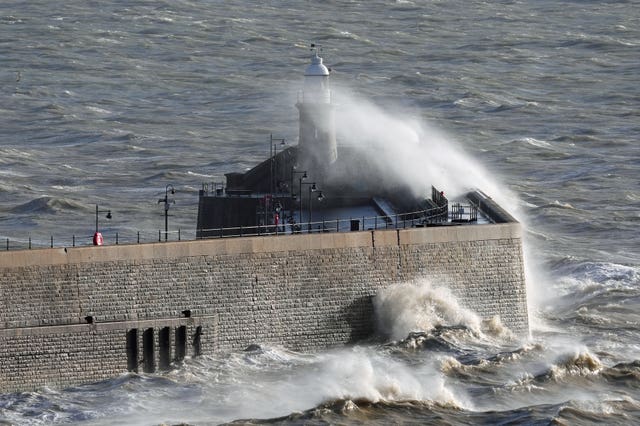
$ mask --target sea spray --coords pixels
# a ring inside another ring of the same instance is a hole
[[[502,186],[494,173],[488,173],[480,163],[464,152],[455,140],[434,126],[408,114],[399,112],[395,113],[393,105],[385,105],[384,109],[367,100],[355,96],[349,89],[342,87],[334,90],[338,105],[336,116],[336,130],[339,144],[349,146],[356,150],[362,163],[373,166],[368,170],[376,170],[363,180],[374,180],[377,185],[385,185],[394,187],[403,186],[409,187],[415,196],[424,196],[429,194],[429,189],[432,185],[444,191],[451,197],[458,197],[473,189],[480,189],[494,198],[502,205],[513,211],[518,203],[515,196]]]
[[[377,326],[380,334],[394,340],[404,339],[412,332],[428,331],[438,326],[455,325],[462,325],[475,332],[480,332],[482,323],[480,319],[476,314],[460,305],[449,289],[443,286],[435,287],[425,278],[412,283],[403,283],[381,290],[374,299],[374,307],[376,314]]]
[[[372,402],[385,401],[412,400],[428,400],[449,401],[453,398],[446,389],[441,376],[430,366],[423,366],[418,372],[398,361],[374,352],[365,348],[355,348],[335,351],[322,356],[314,375],[314,379],[318,388],[319,394],[324,394],[325,400],[342,399],[365,399]]]
[[[450,199],[458,198],[471,190],[478,189],[492,198],[523,224],[524,228],[528,228],[523,202],[501,182],[495,170],[487,171],[480,162],[473,158],[450,136],[432,124],[412,116],[388,104],[382,107],[354,94],[349,88],[333,86],[338,105],[336,116],[336,131],[339,145],[350,146],[358,152],[359,164],[352,165],[361,175],[357,184],[394,191],[402,187],[409,187],[414,197],[429,197],[429,189],[431,185],[445,192]],[[533,238],[525,232],[523,236],[525,271],[530,315],[535,314],[537,307],[543,305],[550,281],[540,266],[535,263],[537,247]],[[540,322],[539,318],[531,318],[535,324]]]
[[[145,376],[126,379],[124,392],[131,392],[137,396],[124,405],[116,403],[102,410],[129,424],[147,424],[155,422],[185,423],[219,423],[236,419],[262,419],[279,417],[342,401],[348,406],[361,404],[412,401],[426,401],[458,408],[470,408],[465,394],[449,386],[435,359],[409,365],[403,357],[397,357],[395,352],[369,346],[338,348],[315,354],[301,354],[281,348],[254,345],[249,350],[190,359],[179,369],[169,374],[170,380],[163,380]],[[180,407],[166,402],[175,397],[178,392],[183,392]],[[144,389],[150,379],[154,381],[154,387]],[[201,400],[213,402],[204,406]],[[143,412],[138,411],[141,406],[146,407]]]

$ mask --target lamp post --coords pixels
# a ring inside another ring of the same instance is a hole
[[[291,184],[290,188],[292,201],[296,199],[296,194],[293,193],[293,181],[296,174],[299,174],[303,175],[299,178],[299,187],[300,207],[300,212],[299,221],[302,222],[302,195],[301,197],[302,189],[302,180],[308,178],[307,171],[295,171],[295,167],[292,167],[291,174]],[[290,209],[290,216],[293,217],[293,209]]]
[[[287,145],[284,138],[273,138],[273,134],[270,134],[270,157],[271,161],[270,166],[270,191],[273,195],[275,185],[274,181],[277,180],[277,149],[278,145],[283,146]],[[276,144],[275,142],[280,142],[280,144]],[[274,176],[274,169],[275,171],[275,179]]]
[[[302,183],[301,181],[300,186],[305,185],[309,185],[308,204],[308,231],[311,232],[312,224],[311,226],[312,219],[311,214],[312,216],[312,199],[311,194],[317,191],[319,192],[318,200],[322,200],[324,197],[323,192],[318,190],[317,186],[315,182],[308,182]],[[302,221],[302,198],[301,196],[300,205],[300,217]],[[303,191],[300,189],[301,193]]]
[[[160,203],[164,203],[165,228],[165,241],[169,240],[168,239],[168,212],[171,203],[175,204],[175,200],[168,198],[169,192],[172,194],[175,194],[175,189],[171,184],[167,184],[165,190],[165,197],[158,200],[158,204]]]
[[[96,211],[95,221],[96,225],[95,228],[95,232],[93,238],[93,245],[99,246],[103,245],[103,239],[102,235],[99,231],[99,213],[107,213],[105,217],[108,219],[112,219],[111,211],[109,210],[99,210],[99,207],[96,203],[96,208],[95,213]]]
[[[308,228],[310,233],[312,230],[312,199],[311,195],[313,191],[314,192],[317,191],[318,193],[317,197],[318,201],[322,201],[324,198],[323,192],[318,190],[315,184],[313,184],[309,189],[309,223]]]

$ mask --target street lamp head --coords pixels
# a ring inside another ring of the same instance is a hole
[[[111,211],[109,209],[106,216],[107,219],[111,219],[112,217]]]
[[[317,191],[317,188],[316,183],[313,183],[310,188],[310,191],[313,192]]]
[[[304,179],[308,178],[307,172],[305,170],[304,173],[302,177],[302,179]]]
[[[318,201],[323,201],[325,197],[324,196],[322,191],[319,191],[318,195],[317,197]]]

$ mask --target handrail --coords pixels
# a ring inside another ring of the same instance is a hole
[[[185,233],[180,229],[173,231],[155,230],[135,231],[127,233],[102,231],[105,245],[119,245],[153,243],[164,242],[167,235],[166,241],[187,241],[199,239],[226,238],[257,236],[286,235],[308,233],[347,232],[366,230],[399,229],[440,225],[449,222],[473,222],[477,220],[477,206],[470,204],[453,203],[448,211],[440,207],[390,215],[352,217],[348,218],[325,219],[317,221],[301,223],[282,223],[278,225],[263,225],[198,229],[194,232]],[[52,234],[49,238],[35,239],[30,236],[24,239],[0,237],[0,251],[35,249],[42,248],[92,246],[93,235],[74,235],[70,238],[55,238]]]
[[[328,232],[344,232],[364,230],[395,229],[430,226],[445,223],[453,214],[447,210],[446,206],[427,209],[392,215],[352,217],[348,218],[325,219],[313,222],[291,223],[231,227],[201,228],[197,230],[198,239],[227,238],[253,236],[281,235]],[[469,219],[464,222],[471,222],[477,220],[477,209],[472,205],[465,205]],[[459,208],[463,204],[457,203],[455,208]]]
[[[23,250],[28,250],[42,248],[59,248],[93,246],[93,235],[77,235],[73,234],[70,238],[54,238],[53,234],[46,238],[35,238],[31,235],[26,238],[13,238],[5,236],[0,237],[0,251]],[[139,244],[159,242],[163,242],[166,233],[168,241],[184,241],[182,229],[172,231],[157,230],[133,231],[128,233],[101,231],[104,245],[116,245]]]

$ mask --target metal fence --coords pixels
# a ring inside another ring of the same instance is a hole
[[[71,235],[71,237],[59,237],[51,235],[47,238],[29,236],[25,238],[17,238],[5,237],[0,240],[0,250],[28,250],[41,248],[68,247],[78,247],[95,245],[93,243],[94,234],[88,235]],[[104,245],[114,245],[139,244],[168,241],[182,241],[184,236],[182,231],[178,229],[179,230],[166,232],[161,230],[155,231],[139,231],[120,233],[122,232],[101,232],[104,240]]]
[[[352,217],[348,218],[324,219],[319,221],[299,223],[287,223],[279,224],[217,228],[198,229],[197,234],[200,239],[221,238],[230,238],[244,236],[256,236],[279,235],[310,233],[345,232],[365,230],[398,229],[441,225],[451,219],[457,219],[452,223],[469,222],[477,221],[477,208],[470,204],[455,203],[450,211],[441,207],[393,215]],[[452,211],[455,206],[456,212]]]
[[[246,226],[204,229],[198,229],[194,236],[194,231],[183,233],[180,229],[166,232],[162,230],[154,231],[110,232],[106,230],[102,231],[104,245],[125,245],[177,241],[187,241],[195,239],[195,235],[200,235],[196,239],[226,238],[254,236],[286,235],[308,233],[347,232],[366,230],[399,229],[442,225],[447,223],[473,222],[477,220],[477,207],[471,204],[454,203],[448,210],[443,211],[442,206],[431,209],[393,215],[369,216],[329,219],[304,223],[285,223],[277,225]],[[44,248],[93,246],[93,235],[84,234],[62,238],[52,235],[47,238],[33,238],[29,236],[25,238],[13,238],[5,237],[0,243],[4,243],[0,250],[20,250]]]

